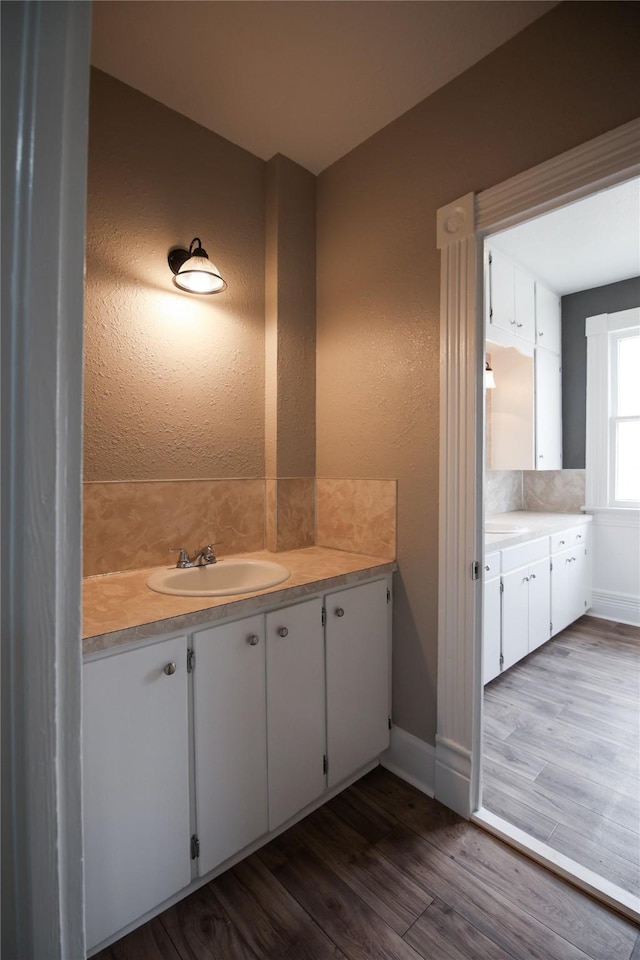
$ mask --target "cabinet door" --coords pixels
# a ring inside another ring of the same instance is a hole
[[[550,583],[550,559],[546,558],[530,566],[528,574],[529,578],[529,652],[534,650],[550,638],[551,606]]]
[[[571,597],[571,604],[572,622],[585,614],[591,604],[590,589],[590,569],[589,558],[584,547],[576,546],[572,552],[572,556],[576,558],[571,565],[572,584]]]
[[[552,560],[553,566],[551,576],[551,609],[552,635],[556,635],[575,619],[575,583],[574,572],[578,550],[572,547],[553,556]]]
[[[376,581],[326,596],[327,740],[328,786],[332,788],[389,747],[389,637],[386,581]]]
[[[493,249],[490,254],[491,259],[490,268],[490,310],[489,323],[507,331],[515,332],[515,274],[513,265],[500,254]]]
[[[266,615],[267,648],[267,713],[269,830],[275,829],[323,793],[326,786],[324,759],[326,755],[324,630],[322,623],[322,600],[314,599]]]
[[[536,282],[536,342],[541,346],[554,353],[561,354],[561,301],[557,295],[540,284]]]
[[[500,673],[501,637],[501,604],[500,581],[498,576],[484,583],[483,643],[483,684],[487,683]]]
[[[537,470],[562,469],[562,409],[561,364],[559,355],[537,347],[535,361],[536,466]]]
[[[264,616],[257,616],[198,632],[194,637],[195,664],[194,675],[194,722],[197,832],[200,843],[199,874],[203,875],[263,834],[268,830],[267,803],[266,687],[265,664]]]
[[[533,278],[516,267],[514,271],[515,324],[512,328],[517,335],[532,343],[535,341],[535,284]]]
[[[502,598],[502,642],[503,670],[506,670],[525,656],[528,652],[528,568],[520,568],[510,573],[502,576],[503,587]]]
[[[90,949],[174,894],[191,881],[186,638],[180,637],[84,664],[83,671],[83,763],[85,886],[87,944]],[[164,667],[175,663],[175,672],[169,675],[164,672]]]

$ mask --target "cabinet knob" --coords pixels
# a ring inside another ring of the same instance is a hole
[[[516,323],[517,328],[522,328],[523,324],[521,323]]]
[[[175,662],[168,662],[165,666],[163,671],[165,675],[170,676],[175,674],[177,668]]]
[[[563,540],[559,541],[559,543],[560,546],[565,545],[565,541]]]
[[[535,574],[531,574],[529,577],[530,580],[532,580],[536,579],[536,575]]]
[[[279,636],[284,638],[288,636],[288,628],[284,627],[282,627],[277,630]]]
[[[338,617],[343,617],[344,615],[344,609],[340,607],[335,610],[335,615]]]
[[[581,534],[577,534],[576,537],[576,539],[582,539],[582,535]]]
[[[529,582],[529,578],[530,579],[527,575],[527,577],[523,577],[522,583],[523,582]]]
[[[544,331],[540,331],[542,330],[538,331],[538,335],[541,337],[544,336]]]
[[[543,454],[539,454],[539,459],[543,459]]]
[[[249,645],[254,646],[258,644],[260,637],[256,635],[252,635],[248,637],[248,641]]]
[[[490,571],[490,567],[489,565],[485,565],[485,571]]]

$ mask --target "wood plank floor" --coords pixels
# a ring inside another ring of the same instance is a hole
[[[483,735],[483,805],[515,826],[635,895],[640,895],[640,629],[585,616],[485,687]]]
[[[594,901],[381,768],[375,770],[255,854],[99,955],[102,960],[412,960],[640,960],[639,928]]]

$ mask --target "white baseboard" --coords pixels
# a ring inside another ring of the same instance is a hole
[[[435,749],[432,745],[425,742],[399,727],[393,726],[391,732],[391,743],[389,748],[380,758],[381,765],[430,797],[434,797],[435,781]]]
[[[626,594],[609,591],[599,591],[594,589],[592,593],[592,607],[589,614],[595,617],[617,622],[633,625],[640,625],[640,595]]]
[[[463,817],[468,819],[472,813],[471,792],[471,751],[455,741],[436,735],[435,793],[436,799]]]

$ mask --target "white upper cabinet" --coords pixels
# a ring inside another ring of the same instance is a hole
[[[560,297],[536,281],[536,341],[537,345],[557,354],[561,354],[561,302]]]
[[[535,400],[536,422],[535,438],[536,452],[536,470],[555,470],[562,469],[562,380],[560,356],[538,346],[535,356]]]
[[[489,330],[492,325],[532,343],[535,339],[535,287],[533,278],[497,251],[491,249],[489,264],[490,279],[489,288],[490,303],[489,308]]]

